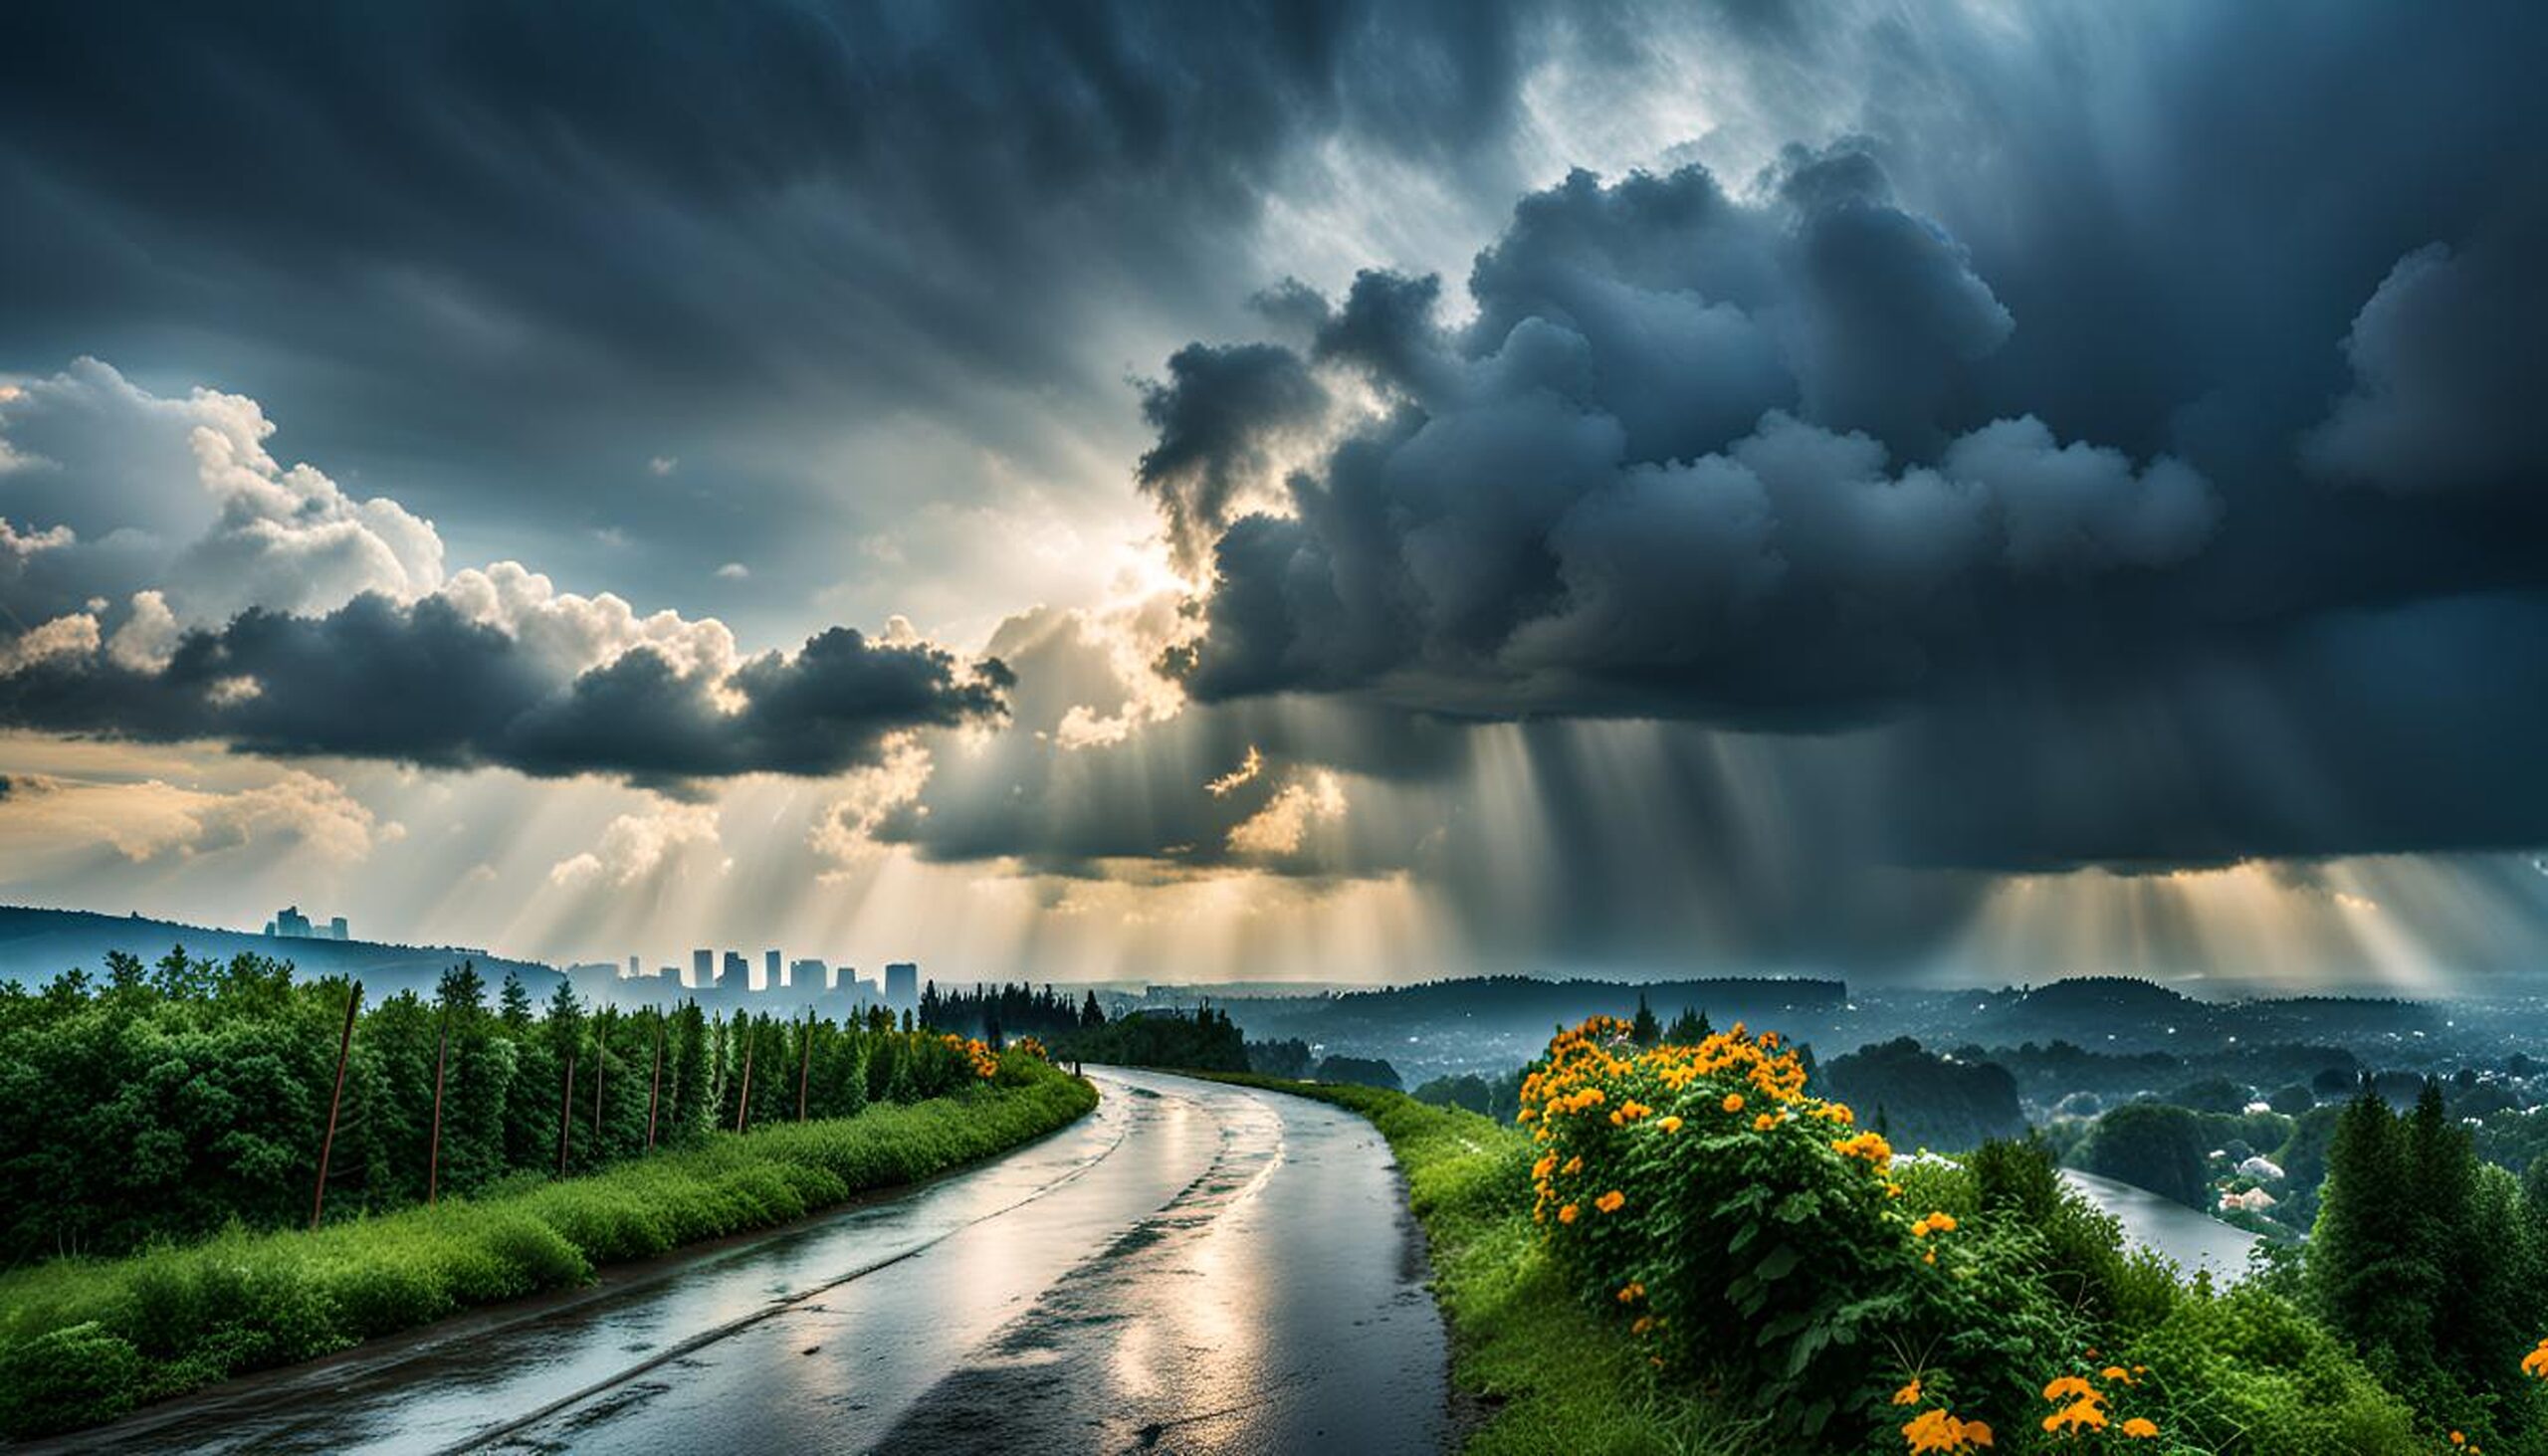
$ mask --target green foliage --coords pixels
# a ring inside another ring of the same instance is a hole
[[[1053,1054],[1066,1060],[1217,1072],[1243,1072],[1250,1066],[1243,1034],[1225,1011],[1204,1005],[1191,1013],[1157,1011],[1119,1017],[1055,1040]]]
[[[2087,1170],[2134,1185],[2201,1210],[2209,1204],[2206,1168],[2207,1144],[2201,1120],[2188,1109],[2149,1103],[2133,1103],[2103,1114],[2080,1155]]]
[[[131,1344],[93,1320],[51,1331],[41,1337],[0,1350],[0,1430],[16,1436],[50,1433],[112,1418],[130,1409],[141,1381],[141,1358]]]
[[[2468,1133],[2447,1116],[2439,1084],[2426,1083],[2413,1112],[2400,1117],[2374,1092],[2346,1107],[2334,1133],[2309,1259],[2310,1289],[2327,1324],[2390,1385],[2429,1410],[2453,1412],[2454,1423],[2487,1430],[2528,1431],[2540,1424],[2538,1385],[2516,1363],[2548,1318],[2540,1287],[2542,1256],[2535,1217],[2512,1174],[2477,1161]]]
[[[131,1406],[247,1370],[286,1363],[481,1305],[585,1281],[596,1266],[782,1222],[865,1189],[902,1183],[1001,1150],[1065,1124],[1095,1105],[1095,1092],[1023,1052],[1011,1051],[989,1083],[970,1076],[950,1094],[912,1106],[876,1106],[855,1117],[775,1125],[746,1135],[702,1134],[678,1146],[570,1181],[534,1181],[306,1232],[256,1233],[236,1224],[206,1242],[155,1247],[123,1259],[69,1258],[0,1275],[0,1434],[27,1435],[106,1420]]]
[[[1315,1081],[1348,1083],[1390,1091],[1403,1090],[1398,1072],[1384,1059],[1330,1055],[1320,1060],[1314,1072]]]
[[[1491,1090],[1486,1080],[1474,1074],[1466,1074],[1455,1077],[1437,1077],[1417,1087],[1412,1094],[1417,1101],[1440,1107],[1458,1107],[1482,1115],[1490,1114],[1492,1101]]]
[[[1959,1150],[1991,1139],[2015,1136],[2026,1128],[2014,1076],[1995,1063],[1947,1059],[1923,1049],[1918,1042],[1906,1037],[1837,1057],[1821,1069],[1816,1086],[1824,1095],[1848,1104],[1871,1120],[1881,1110],[1889,1137],[1901,1146]]]
[[[156,1240],[200,1238],[234,1221],[264,1229],[308,1220],[349,985],[341,980],[296,982],[288,965],[248,954],[220,966],[172,951],[151,968],[117,955],[102,984],[74,971],[36,993],[0,992],[0,1262],[128,1252]],[[678,1145],[738,1125],[743,1048],[761,1056],[746,1124],[853,1116],[878,1097],[910,1103],[955,1090],[972,1073],[938,1037],[828,1021],[711,1020],[693,1003],[672,1011],[590,1012],[561,981],[540,1020],[521,980],[509,975],[496,1011],[486,1008],[484,980],[465,964],[446,973],[431,1000],[404,993],[365,1006],[354,1029],[325,1207],[330,1219],[383,1213],[439,1196],[474,1194],[522,1173],[557,1174],[562,1132],[567,1172],[589,1171],[648,1150],[651,1103],[655,1145]],[[871,1089],[863,1073],[888,1042],[902,1048],[886,1062],[900,1074],[887,1089]],[[437,1067],[443,1092],[438,1145],[433,1107]]]
[[[2241,1284],[2217,1295],[2199,1287],[2175,1301],[2166,1319],[2122,1348],[2125,1358],[2148,1367],[2144,1382],[2159,1405],[2153,1417],[2187,1449],[2233,1451],[2261,1456],[2318,1456],[2332,1451],[2384,1456],[2442,1449],[2442,1442],[2418,1429],[2413,1410],[2388,1390],[2325,1330],[2286,1298]]]

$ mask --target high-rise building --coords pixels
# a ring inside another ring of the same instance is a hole
[[[740,951],[729,950],[724,953],[723,968],[717,982],[718,989],[740,992],[749,989],[749,968],[747,960]]]
[[[274,920],[272,934],[280,937],[295,938],[305,938],[312,936],[313,929],[311,921],[299,911],[297,905],[280,911]]]
[[[341,941],[349,939],[349,929],[347,919],[341,915],[330,918],[328,934],[329,938]]]
[[[689,986],[693,989],[707,989],[715,984],[715,951],[709,948],[696,948],[693,953],[693,966]]]
[[[760,989],[774,991],[787,984],[780,949],[770,948],[764,951],[764,966],[763,979]]]
[[[627,958],[627,976],[632,979],[643,977],[643,973],[640,956],[632,952]]]
[[[885,999],[889,1004],[899,1007],[915,1007],[919,1004],[918,965],[913,962],[890,962],[885,967]]]

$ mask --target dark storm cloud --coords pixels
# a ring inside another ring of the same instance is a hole
[[[1290,478],[1288,509],[1221,520],[1200,639],[1166,662],[1205,702],[1309,692],[1476,719],[1589,714],[1779,729],[1884,724],[1894,782],[1880,842],[1912,862],[2005,868],[2508,846],[2548,839],[2548,769],[2520,746],[2548,717],[2548,526],[2533,339],[2548,327],[2542,105],[2518,60],[2548,38],[2537,8],[2476,6],[2444,26],[2372,7],[2188,11],[2182,25],[2040,25],[2015,41],[1946,11],[1754,33],[1789,65],[1868,69],[1853,141],[1788,154],[1744,191],[1696,167],[1602,184],[1584,174],[1524,199],[1466,280],[1472,319],[1448,324],[1438,282],[1375,271],[1324,312],[1289,297],[1283,318],[1319,317],[1306,364],[1367,379],[1385,405]]]
[[[1168,380],[1143,386],[1143,417],[1157,433],[1157,445],[1142,458],[1136,475],[1142,487],[1158,501],[1177,551],[1189,560],[1199,560],[1208,548],[1210,530],[1229,518],[1250,481],[1263,478],[1273,466],[1276,447],[1314,425],[1327,406],[1327,397],[1295,353],[1278,345],[1258,344],[1216,348],[1195,343],[1169,357]]]
[[[1315,335],[1319,360],[1363,372],[1394,405],[1291,483],[1291,516],[1222,517],[1204,638],[1176,663],[1206,700],[1291,689],[1363,689],[1423,708],[1490,716],[1531,710],[1860,718],[1916,691],[2003,599],[2073,597],[2194,555],[2212,532],[2219,502],[2202,475],[2170,456],[2139,463],[2017,415],[1980,424],[1947,442],[1929,421],[1943,392],[2008,330],[2008,316],[1936,225],[1902,210],[1864,155],[1792,155],[1773,205],[1737,205],[1698,167],[1605,189],[1584,174],[1522,203],[1513,231],[1482,256],[1471,284],[1478,319],[1461,332],[1442,326],[1434,282],[1366,272]],[[1173,381],[1176,401],[1232,441],[1299,429],[1290,414],[1251,430],[1242,384],[1193,371]],[[1188,521],[1229,496],[1186,499]],[[1943,443],[1926,465],[1896,452]]]
[[[1126,345],[1232,308],[1248,286],[1228,270],[1304,151],[1338,138],[1371,155],[1502,173],[1489,148],[1509,129],[1536,20],[1503,3],[1212,7],[1165,3],[565,5],[295,4],[185,11],[109,2],[11,6],[0,25],[0,368],[48,370],[81,353],[113,358],[153,379],[215,380],[288,416],[310,457],[399,478],[400,494],[437,519],[468,519],[490,502],[571,543],[591,525],[623,526],[659,567],[681,568],[677,541],[743,559],[783,512],[841,506],[836,478],[766,460],[764,440],[913,415],[1039,465],[1067,459],[1064,420],[1131,421],[1120,386]],[[645,473],[656,454],[682,456],[684,472]]]
[[[157,741],[215,739],[252,753],[388,759],[440,767],[504,766],[537,776],[604,774],[676,790],[691,781],[756,772],[824,776],[873,762],[891,733],[996,720],[1010,675],[995,659],[968,667],[936,647],[871,642],[847,628],[824,631],[791,655],[767,653],[733,666],[684,668],[644,644],[582,672],[561,669],[521,637],[467,616],[437,595],[403,606],[371,593],[318,618],[252,609],[219,629],[185,633],[164,666],[137,665],[105,653],[55,654],[0,678],[0,725],[46,731]]]

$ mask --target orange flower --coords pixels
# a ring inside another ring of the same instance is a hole
[[[1574,1203],[1567,1203],[1560,1208],[1558,1216],[1561,1223],[1570,1225],[1577,1220],[1580,1214],[1579,1206]]]
[[[2128,1385],[2134,1383],[2131,1373],[2120,1365],[2108,1365],[2099,1372],[2100,1378],[2110,1381],[2118,1381]]]
[[[1754,1119],[1753,1126],[1756,1132],[1769,1132],[1778,1125],[1780,1119],[1774,1114],[1765,1113],[1759,1115]]]
[[[1632,1303],[1645,1295],[1646,1291],[1641,1282],[1632,1281],[1617,1291],[1616,1299],[1623,1304]]]
[[[2150,1438],[2160,1435],[2158,1426],[2148,1418],[2136,1416],[2126,1420],[2119,1429],[2124,1436],[2135,1438]]]
[[[1613,1213],[1623,1206],[1625,1198],[1621,1190],[1614,1188],[1595,1198],[1595,1207],[1604,1214]]]
[[[1683,1125],[1681,1119],[1676,1116],[1665,1116],[1659,1120],[1657,1125],[1666,1133],[1677,1133]]]
[[[1891,1403],[1898,1406],[1915,1404],[1919,1402],[1922,1392],[1922,1381],[1915,1375],[1908,1383],[1898,1389],[1891,1397]]]
[[[2042,1399],[2057,1403],[2067,1399],[2086,1399],[2093,1400],[2102,1398],[2087,1380],[2077,1375],[2065,1375],[2050,1381],[2042,1390]]]
[[[1745,1100],[1739,1093],[1728,1093],[1721,1102],[1721,1109],[1728,1114],[1735,1114],[1741,1112],[1745,1105]]]
[[[2108,1419],[2095,1397],[2086,1397],[2077,1400],[2058,1411],[2043,1418],[2041,1424],[2044,1431],[2051,1433],[2067,1430],[2091,1429],[2102,1430],[2108,1423]]]

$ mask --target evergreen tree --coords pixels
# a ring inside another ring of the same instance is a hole
[[[1631,1040],[1638,1046],[1651,1046],[1660,1040],[1661,1030],[1660,1025],[1644,994],[1640,992],[1630,1031]]]
[[[517,973],[509,970],[500,995],[500,1016],[507,1025],[518,1031],[529,1028],[532,1019],[531,1003],[528,992]]]
[[[1695,1010],[1685,1007],[1676,1017],[1664,1034],[1663,1040],[1678,1045],[1693,1045],[1705,1039],[1706,1033],[1702,1019]]]

